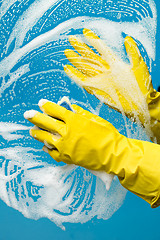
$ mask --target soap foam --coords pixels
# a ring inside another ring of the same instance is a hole
[[[117,178],[112,183],[110,190],[107,191],[103,182],[84,169],[73,165],[65,166],[59,166],[53,161],[54,165],[50,165],[46,162],[42,161],[42,152],[33,148],[26,147],[22,147],[22,143],[29,141],[23,131],[29,130],[25,125],[13,123],[9,123],[11,117],[14,115],[17,123],[18,117],[28,108],[25,103],[32,94],[30,89],[33,81],[34,83],[34,96],[30,104],[36,104],[35,96],[48,98],[57,102],[61,96],[51,94],[60,91],[61,95],[68,95],[72,103],[76,103],[88,109],[94,113],[99,114],[103,104],[95,100],[92,96],[88,96],[85,91],[77,87],[78,93],[71,90],[75,83],[68,84],[69,80],[64,73],[63,68],[64,64],[68,63],[64,55],[64,48],[70,48],[68,41],[69,34],[78,36],[87,43],[82,34],[82,29],[87,28],[91,29],[101,37],[104,41],[124,62],[128,62],[124,48],[124,39],[122,32],[133,37],[141,43],[148,55],[150,71],[152,63],[155,59],[155,44],[156,24],[157,16],[154,1],[126,1],[119,4],[120,1],[105,1],[107,4],[112,2],[110,10],[104,2],[98,1],[94,7],[100,16],[103,8],[104,14],[100,17],[88,17],[86,13],[84,17],[69,15],[71,10],[66,11],[67,17],[61,20],[53,18],[57,25],[48,30],[47,23],[50,17],[61,5],[53,5],[59,1],[53,1],[37,0],[30,5],[28,9],[24,11],[15,24],[10,34],[6,39],[5,45],[3,50],[5,55],[9,50],[13,42],[15,41],[13,48],[0,63],[0,76],[2,80],[0,88],[0,99],[2,103],[0,107],[3,111],[1,114],[5,121],[0,123],[0,134],[3,138],[0,153],[0,197],[7,205],[16,209],[21,212],[24,216],[33,219],[38,219],[44,217],[48,218],[59,226],[64,229],[63,223],[68,222],[74,223],[78,222],[83,223],[88,221],[96,216],[99,219],[108,219],[118,210],[123,203],[127,191],[121,186]],[[28,98],[23,100],[25,104],[12,108],[11,114],[4,112],[3,104],[4,105],[18,99],[19,104],[19,92],[15,90],[17,85],[23,89],[27,84],[29,91],[24,93],[24,98],[28,93]],[[124,117],[125,126],[128,137],[136,138],[146,140],[146,136],[142,132],[141,127],[136,127]],[[3,0],[0,10],[2,19],[9,9],[16,1],[12,0]],[[37,59],[44,58],[39,54],[44,53],[46,57],[42,63],[40,62],[41,67],[48,61],[46,68],[36,69]],[[78,6],[87,2],[89,6],[93,6],[94,1],[90,0],[82,1],[75,2]],[[136,18],[132,21],[117,21],[122,17],[128,16],[129,20],[132,15]],[[117,96],[112,87],[110,90],[116,100]],[[119,74],[119,80],[115,83],[122,85],[121,78]],[[134,96],[135,101],[142,100],[138,96]],[[27,113],[26,119],[35,116]],[[17,146],[12,146],[13,141],[17,141]],[[116,15],[117,22],[111,21]],[[62,73],[62,79],[57,77]],[[77,8],[81,11],[86,8]],[[42,20],[40,29],[38,26]],[[123,79],[126,83],[128,79]],[[142,52],[146,58],[145,52]],[[112,110],[109,115],[112,116]]]
[[[51,166],[46,163],[41,163],[36,161],[36,155],[33,156],[31,152],[35,152],[36,149],[19,147],[13,148],[5,148],[0,150],[0,155],[7,160],[1,160],[2,167],[0,170],[0,183],[2,187],[0,191],[0,198],[10,206],[22,212],[27,218],[38,219],[41,217],[47,217],[63,229],[62,223],[67,222],[85,222],[89,220],[97,213],[100,218],[102,214],[104,219],[112,216],[113,212],[113,199],[109,197],[108,201],[105,200],[108,194],[114,195],[114,199],[115,203],[114,210],[117,210],[124,198],[126,191],[119,185],[118,180],[114,180],[112,187],[111,192],[107,194],[104,184],[98,179],[93,178],[93,176],[84,169],[72,165],[68,165],[61,167],[55,166]],[[91,193],[91,188],[94,188],[94,199]],[[78,194],[80,194],[82,190],[86,192],[83,196]],[[5,173],[5,168],[8,171]],[[8,186],[6,190],[6,186]]]
[[[24,130],[29,130],[30,128],[26,126],[18,124],[5,122],[0,122],[0,136],[4,137],[3,138],[3,139],[8,140],[13,140],[23,138],[23,135],[19,134],[13,134],[17,132],[17,131]]]

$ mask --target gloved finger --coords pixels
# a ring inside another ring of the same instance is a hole
[[[84,87],[84,88],[88,93],[93,94],[94,94],[93,91],[94,90],[96,89],[92,87],[91,86],[90,79],[85,76],[85,75],[75,68],[70,65],[65,65],[64,68],[64,70],[68,76],[72,79],[79,85],[83,87]]]
[[[113,125],[111,123],[104,119],[100,117],[99,116],[92,113],[86,110],[85,110],[79,106],[75,104],[73,104],[72,107],[76,113],[77,114],[79,114],[89,119],[90,120],[98,123],[105,127],[109,127],[109,128],[114,130],[112,131],[117,131]]]
[[[65,65],[64,68],[65,73],[78,84],[81,85],[83,85],[83,82],[87,81],[87,77],[82,73],[78,70],[72,66],[70,65]]]
[[[52,158],[58,162],[64,161],[62,162],[69,164],[73,164],[73,162],[69,161],[71,160],[65,159],[63,157],[63,160],[58,150],[52,149],[50,149],[45,146],[41,149],[44,149],[42,150],[49,154]]]
[[[127,36],[124,41],[124,46],[125,44],[126,51],[129,57],[131,63],[133,67],[137,67],[140,63],[142,59],[141,53],[140,52],[135,41],[134,41],[132,37],[128,36]]]
[[[96,76],[97,74],[102,73],[102,72],[98,66],[94,66],[94,67],[90,64],[82,57],[78,54],[72,50],[68,49],[67,49],[64,51],[65,55],[72,64],[79,70],[84,74],[89,77]]]
[[[26,111],[24,114],[24,117],[32,123],[40,128],[48,131],[52,133],[56,133],[55,132],[61,135],[62,136],[64,135],[66,131],[66,127],[64,122],[57,120],[45,114],[43,114],[37,111],[31,110],[30,111]]]
[[[102,100],[104,103],[105,104],[111,108],[119,112],[122,112],[122,109],[124,109],[124,105],[121,101],[125,102],[125,98],[115,89],[114,88],[115,92],[116,96],[117,94],[117,99],[115,99],[115,94],[114,97],[114,101],[113,99],[109,94],[101,90],[97,89],[96,88],[94,92],[93,90],[93,93],[97,98]],[[128,108],[127,109],[126,111],[128,111]],[[126,102],[128,102],[127,99]],[[128,105],[126,106],[128,107]]]
[[[98,98],[100,99],[104,99],[104,103],[108,103],[111,107],[114,106],[116,106],[116,103],[113,99],[109,94],[110,93],[107,93],[99,89],[93,89],[94,95]]]
[[[98,55],[89,47],[85,44],[82,40],[75,36],[70,36],[69,39],[70,44],[71,44],[78,53],[85,58],[85,60],[91,63],[99,66],[103,66],[107,68],[108,70],[109,66],[105,60]]]
[[[67,109],[53,102],[49,101],[45,99],[41,99],[38,104],[39,107],[43,112],[52,117],[63,121],[64,121],[65,123],[67,115],[71,112],[66,111],[68,110]]]
[[[58,162],[61,162],[60,158],[60,154],[59,154],[58,150],[52,149],[52,150],[48,148],[45,146],[43,146],[42,150],[47,153],[55,160]]]
[[[51,133],[40,129],[35,126],[34,127],[30,129],[30,135],[37,140],[43,143],[49,148],[51,149],[56,148],[56,144],[60,138],[61,136],[57,134],[58,135],[55,135]]]
[[[126,50],[131,62],[133,71],[135,70],[134,74],[135,74],[140,89],[144,95],[148,95],[148,91],[153,91],[153,87],[150,74],[147,66],[140,52],[136,43],[133,39],[132,37],[127,36],[125,39],[125,44]]]
[[[103,96],[104,98],[104,103],[110,107],[120,112],[124,111],[124,112],[128,114],[132,112],[134,110],[136,110],[137,111],[138,109],[134,102],[133,102],[131,98],[129,102],[121,93],[120,93],[118,89],[115,88],[114,90],[115,90],[114,101],[113,99],[110,95],[105,92],[102,92],[104,91],[98,89],[96,90],[95,90],[94,94],[98,99],[98,95],[101,100]]]
[[[108,46],[93,32],[89,29],[84,29],[83,32],[84,35],[92,46],[102,55],[106,54],[105,55],[105,58],[108,64],[111,65],[117,60],[118,60],[118,58]]]
[[[132,100],[133,99],[128,99],[128,100],[121,94],[120,93],[117,89],[116,92],[116,93],[118,97],[120,105],[121,105],[122,109],[126,114],[130,114],[136,110],[137,111],[138,111],[138,107],[137,106]]]

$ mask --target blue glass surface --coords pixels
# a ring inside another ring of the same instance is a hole
[[[121,240],[144,239],[149,240],[160,239],[159,218],[160,208],[155,209],[151,209],[147,203],[128,191],[124,202],[120,209],[108,220],[98,220],[95,218],[88,222],[83,224],[77,223],[65,223],[66,230],[64,231],[49,220],[44,218],[37,220],[28,219],[16,210],[8,206],[0,199],[0,240],[26,240],[31,239],[35,240],[48,239],[63,240],[61,239],[72,240],[96,240],[100,239],[109,240]],[[19,80],[15,87],[16,98],[12,91],[12,86],[8,88],[7,96],[2,95],[0,102],[1,107],[0,112],[1,116],[0,121],[8,121],[32,126],[24,120],[22,113],[31,108],[38,110],[37,102],[42,98],[48,98],[57,102],[61,96],[61,91],[57,89],[55,90],[56,86],[63,87],[64,82],[60,80],[66,79],[65,87],[70,89],[70,93],[64,91],[62,95],[68,95],[75,99],[83,102],[88,101],[93,108],[96,108],[99,102],[95,97],[88,94],[83,95],[80,88],[75,84],[71,84],[69,79],[63,73],[63,65],[59,63],[59,59],[63,57],[63,64],[67,63],[64,54],[51,56],[52,50],[55,45],[48,43],[44,46],[45,54],[40,46],[39,53],[34,56],[34,50],[20,59],[12,68],[11,72],[16,71],[21,65],[29,63],[33,59],[33,63],[30,64],[30,72],[26,72]],[[134,13],[134,18],[130,19],[130,15],[124,15],[118,20],[115,12],[115,20],[113,16],[114,7],[111,0],[110,12],[105,11],[106,7],[100,9],[101,5],[99,4],[100,0],[95,0],[90,8],[85,1],[80,5],[76,5],[74,0],[65,1],[59,1],[50,9],[46,11],[44,15],[28,33],[23,42],[23,47],[36,37],[52,29],[61,23],[73,17],[81,16],[98,17],[102,17],[116,21],[137,21],[137,12]],[[13,12],[14,19],[9,23],[10,16],[5,15],[0,22],[0,59],[1,61],[11,53],[15,46],[15,39],[10,45],[9,49],[5,51],[6,42],[9,37],[13,27],[16,23],[21,15],[34,1],[27,1],[16,1],[10,8],[10,12]],[[160,72],[160,48],[159,44],[160,34],[160,1],[156,0],[157,15],[156,54],[156,60],[153,64],[152,73],[152,79],[155,90],[160,86],[160,82],[159,78]],[[34,147],[39,149],[43,146],[30,138],[28,142],[22,142],[21,140],[13,141],[11,146],[15,146]],[[111,118],[114,125],[116,126],[123,124],[123,120],[119,113],[113,112]],[[56,52],[63,51],[66,47],[66,41],[62,42],[60,46],[56,43]],[[103,106],[100,113],[102,117],[106,118],[108,108]],[[43,76],[43,71],[51,68],[60,70],[61,71],[51,73],[47,72]],[[0,148],[6,147],[9,142],[0,137],[1,143]],[[50,164],[52,164],[52,160],[45,157],[44,152],[41,157]],[[80,30],[71,29],[69,30],[75,34]],[[65,14],[67,6],[73,9]],[[37,93],[35,86],[37,84],[41,85]],[[152,15],[148,5],[147,9],[150,16]],[[11,77],[8,75],[5,78],[6,81]],[[125,129],[121,132],[126,135]],[[25,83],[22,89],[22,82]],[[22,104],[22,99],[26,104]],[[22,108],[22,112],[17,110]],[[118,118],[118,122],[113,120]],[[32,187],[28,183],[28,188]],[[48,83],[49,89],[46,88]],[[148,1],[144,1],[146,5]],[[11,99],[8,101],[3,99]],[[44,87],[47,90],[43,91]]]

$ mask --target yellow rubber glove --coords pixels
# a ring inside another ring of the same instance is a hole
[[[71,112],[60,106],[51,102],[42,100],[39,105],[41,109],[45,114],[32,110],[25,113],[24,117],[37,126],[35,128],[31,129],[30,134],[36,139],[44,143],[48,146],[43,148],[51,157],[57,161],[62,161],[68,164],[75,164],[91,170],[100,171],[104,171],[110,174],[117,175],[122,185],[126,188],[139,196],[152,205],[150,207],[157,207],[160,203],[159,197],[160,195],[160,162],[159,158],[160,152],[160,146],[153,143],[130,139],[122,135],[107,121],[89,112],[84,110],[76,105],[73,105],[73,108],[76,113]]]
[[[117,56],[113,52],[97,35],[90,30],[84,28],[83,34],[92,46],[97,50],[100,55],[97,54],[76,36],[70,36],[69,41],[74,48],[78,53],[72,50],[66,49],[65,54],[68,59],[75,67],[69,65],[65,65],[64,70],[69,77],[84,88],[90,93],[95,95],[99,99],[111,107],[123,113],[129,117],[133,117],[135,121],[140,122],[146,129],[148,134],[152,141],[160,143],[160,93],[153,89],[150,75],[146,64],[143,59],[135,42],[131,37],[127,36],[124,42],[126,50],[130,60],[130,64],[125,63]]]

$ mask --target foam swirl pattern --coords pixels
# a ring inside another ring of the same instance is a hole
[[[127,59],[123,44],[124,39],[123,34],[128,34],[135,37],[150,69],[155,56],[156,12],[153,0],[111,0],[99,1],[85,0],[81,1],[69,0],[24,0],[20,1],[12,0],[1,0],[0,6],[0,130],[0,198],[9,206],[18,210],[26,217],[33,219],[45,217],[56,223],[60,227],[64,228],[63,223],[68,222],[78,222],[82,223],[88,221],[94,217],[108,219],[117,211],[122,204],[127,191],[121,187],[117,179],[114,180],[110,190],[106,191],[105,186],[101,180],[82,168],[73,166],[66,166],[55,162],[40,150],[42,146],[31,138],[27,132],[31,125],[22,117],[25,111],[33,108],[38,111],[38,100],[44,98],[57,102],[64,96],[68,96],[72,103],[76,103],[94,113],[98,114],[113,123],[120,132],[130,137],[135,137],[141,139],[147,139],[142,129],[106,106],[90,95],[74,83],[64,74],[63,66],[68,62],[63,52],[67,48],[71,48],[68,39],[69,35],[78,35],[83,38],[82,31],[84,27],[93,29],[125,62]]]

